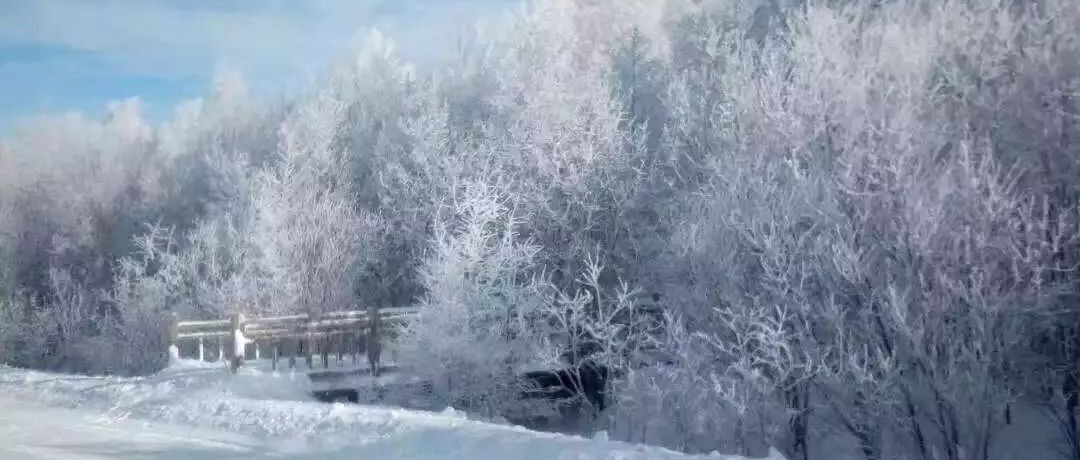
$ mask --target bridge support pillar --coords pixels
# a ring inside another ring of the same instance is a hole
[[[234,313],[230,319],[232,341],[231,346],[230,367],[231,373],[236,373],[243,361],[246,342],[243,333],[244,315],[241,313]]]

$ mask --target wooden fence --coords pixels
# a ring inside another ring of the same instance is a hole
[[[309,370],[314,370],[314,356],[320,355],[324,369],[329,367],[329,357],[335,354],[340,362],[346,356],[351,356],[354,364],[359,364],[359,354],[364,353],[372,373],[377,375],[379,371],[381,343],[394,335],[406,319],[417,313],[417,307],[380,308],[374,318],[365,310],[330,312],[315,317],[304,314],[278,317],[248,318],[241,314],[234,314],[226,319],[190,321],[180,319],[174,314],[168,330],[170,355],[182,359],[186,351],[201,361],[212,360],[223,361],[228,360],[233,373],[250,357],[256,360],[270,358],[272,370],[277,370],[284,359],[290,369],[295,368],[297,357],[303,358]],[[216,353],[208,356],[207,348]]]

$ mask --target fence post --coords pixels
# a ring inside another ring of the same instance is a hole
[[[308,370],[312,370],[314,368],[313,351],[313,342],[312,335],[308,334],[307,338],[303,341],[303,351],[305,362]]]
[[[336,353],[339,367],[344,355],[343,348],[346,342],[343,332],[341,335],[335,335],[333,341],[333,346],[332,351]]]
[[[299,351],[299,339],[291,337],[284,339],[287,344],[286,351],[288,358],[288,365],[290,370],[295,370],[296,366],[296,362],[297,354]]]
[[[244,324],[244,317],[242,313],[234,313],[230,318],[232,342],[231,358],[230,368],[232,373],[236,373],[243,360],[244,356],[245,339],[242,333],[242,329]]]
[[[359,354],[361,343],[362,332],[358,328],[353,334],[351,338],[350,345],[350,352],[352,356],[352,362],[355,367],[359,364]]]
[[[315,329],[312,324],[320,320],[318,313],[308,312],[306,322],[304,328],[306,333],[303,339],[303,352],[305,363],[308,372],[315,370],[314,357],[317,346],[317,337],[315,334]]]
[[[278,364],[280,352],[281,342],[271,342],[272,352],[272,370],[277,372],[278,368]]]
[[[325,335],[320,338],[319,343],[319,350],[324,369],[329,368],[329,349],[331,337],[327,335]]]
[[[168,319],[167,340],[168,343],[167,348],[168,357],[170,364],[180,359],[179,346],[179,342],[178,338],[179,334],[179,319],[176,312],[171,312]]]
[[[370,373],[374,377],[379,376],[379,371],[381,348],[380,343],[379,312],[377,307],[371,306],[367,308],[368,316],[368,330],[366,336],[366,352],[368,360]]]

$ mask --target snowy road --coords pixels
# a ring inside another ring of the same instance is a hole
[[[57,459],[82,460],[130,460],[143,459],[166,460],[187,460],[224,458],[251,459],[275,458],[288,459],[325,458],[323,454],[311,452],[307,455],[278,450],[255,439],[239,435],[128,420],[110,420],[100,414],[83,410],[47,407],[42,404],[17,400],[11,397],[0,396],[0,459],[52,460]]]
[[[316,403],[291,375],[269,375],[256,372],[231,375],[215,367],[181,366],[142,378],[90,377],[26,371],[0,366],[0,460],[44,459],[111,460],[308,459],[339,460],[373,459],[378,460],[587,460],[746,460],[742,457],[719,455],[691,456],[653,447],[539,432],[470,420],[455,412],[432,413],[389,407]]]
[[[129,419],[115,419],[91,410],[53,407],[0,395],[0,460],[173,460],[262,459],[298,460],[307,459],[346,459],[483,458],[574,459],[633,458],[669,458],[674,456],[650,454],[646,452],[621,452],[604,449],[590,449],[580,445],[572,449],[550,449],[556,442],[541,446],[533,445],[511,436],[502,442],[494,438],[488,439],[487,448],[465,450],[466,456],[452,447],[448,449],[443,438],[430,443],[414,439],[406,443],[391,439],[381,442],[347,445],[298,439],[287,441],[159,423],[145,422]]]

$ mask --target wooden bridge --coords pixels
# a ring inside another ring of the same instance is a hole
[[[367,368],[376,376],[381,370],[381,342],[393,337],[405,320],[418,312],[418,307],[379,308],[374,315],[365,310],[329,312],[316,316],[306,314],[274,317],[248,318],[238,312],[225,319],[191,321],[180,319],[174,314],[168,330],[170,357],[228,362],[233,373],[248,360],[269,360],[272,371],[280,368],[297,369],[297,359],[302,359],[310,376],[316,369],[315,357],[319,356],[323,369],[329,369],[333,357],[340,363],[350,358],[355,366],[360,364],[360,353],[365,355]]]
[[[249,318],[242,314],[234,314],[227,318],[210,320],[182,320],[174,314],[167,330],[170,358],[227,363],[234,373],[247,362],[268,365],[271,371],[286,370],[305,373],[316,387],[312,395],[323,400],[358,400],[358,381],[374,382],[382,372],[396,370],[396,365],[385,366],[381,360],[381,349],[384,342],[394,337],[406,320],[418,313],[419,307],[395,307],[374,310],[374,314],[366,310],[328,312],[317,316],[305,314],[273,317]],[[557,399],[573,397],[570,389],[577,387],[595,405],[603,406],[603,388],[607,375],[606,368],[576,374],[581,381],[572,386],[569,369],[552,369],[527,372],[520,377],[536,385],[536,389],[523,396]],[[395,382],[396,385],[424,384],[424,382]]]

